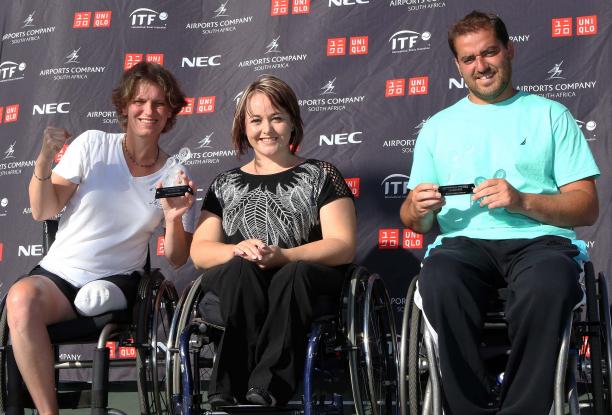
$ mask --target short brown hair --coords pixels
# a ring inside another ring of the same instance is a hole
[[[136,93],[136,89],[139,81],[149,82],[156,85],[161,88],[164,93],[166,101],[171,111],[171,115],[168,119],[162,132],[167,132],[172,128],[176,121],[176,116],[187,103],[184,95],[176,79],[169,70],[158,64],[144,61],[138,63],[128,70],[124,72],[117,87],[112,92],[112,101],[116,109],[118,119],[121,126],[125,130],[127,126],[127,118],[123,112]]]
[[[473,33],[482,30],[492,30],[496,37],[506,48],[508,47],[509,37],[506,27],[504,23],[499,16],[491,13],[486,13],[474,10],[457,22],[449,29],[448,36],[448,40],[449,46],[456,59],[457,53],[455,48],[454,41],[457,37],[469,33]]]
[[[262,75],[244,90],[235,110],[233,119],[232,130],[232,143],[239,156],[245,154],[250,146],[246,135],[245,122],[248,108],[247,105],[250,97],[257,93],[262,93],[269,98],[275,108],[285,111],[289,114],[293,127],[289,142],[290,150],[294,154],[303,138],[303,122],[301,118],[299,105],[295,94],[291,87],[284,81],[272,75]]]

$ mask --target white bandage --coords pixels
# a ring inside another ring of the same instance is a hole
[[[74,305],[79,313],[84,316],[96,316],[110,311],[123,309],[127,308],[127,301],[124,294],[119,287],[111,282],[104,280],[98,280],[87,283],[78,291],[74,301]]]

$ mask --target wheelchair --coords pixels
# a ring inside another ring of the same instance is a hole
[[[597,276],[591,263],[584,263],[584,286],[587,304],[576,310],[566,323],[559,349],[554,381],[554,401],[552,414],[593,414],[597,415],[612,414],[612,346],[610,313],[605,276],[600,272]],[[436,351],[431,334],[425,323],[422,312],[415,302],[415,294],[417,290],[417,277],[409,285],[403,317],[399,359],[400,371],[400,415],[439,415],[443,414],[440,377]],[[504,313],[500,311],[500,299],[496,299],[486,314],[481,353],[488,366],[494,366],[497,373],[502,373],[509,346],[504,344],[506,327]]]
[[[91,413],[96,415],[109,414],[125,414],[120,410],[108,408],[109,369],[119,367],[135,367],[140,409],[140,414],[168,414],[168,404],[163,395],[165,347],[171,320],[178,295],[171,281],[166,281],[158,269],[151,270],[148,261],[140,280],[135,303],[132,309],[109,312],[93,317],[82,317],[54,324],[48,327],[56,358],[55,372],[59,409],[91,408]],[[9,340],[5,299],[2,299],[0,325],[0,412],[10,415],[24,414],[24,408],[34,408],[33,404],[16,365]],[[59,345],[97,343],[91,360],[59,360]],[[59,371],[63,369],[77,369],[91,368],[91,382],[60,382]],[[135,358],[110,360],[110,352],[105,343],[111,339],[118,341],[118,347],[135,347]],[[45,221],[43,233],[43,249],[45,253],[52,242],[58,225],[56,221]]]
[[[338,387],[340,375],[333,371],[346,373],[347,366],[356,415],[393,415],[397,414],[398,384],[396,334],[393,313],[384,283],[378,275],[369,273],[365,268],[352,265],[348,271],[340,300],[322,296],[317,302],[316,316],[310,328],[303,377],[303,397],[297,408],[292,408],[290,412],[308,415],[344,414],[344,401],[341,394],[329,390]],[[223,325],[218,308],[218,299],[213,293],[203,293],[200,284],[204,274],[187,287],[180,299],[171,324],[166,361],[166,391],[175,415],[201,414],[206,412],[206,401],[203,397],[215,358],[215,349],[223,333]],[[225,407],[228,412],[232,412],[232,407]]]

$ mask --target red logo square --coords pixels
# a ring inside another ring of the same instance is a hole
[[[65,153],[68,147],[68,144],[64,144],[60,150],[56,153],[54,157],[54,161],[56,164],[60,162],[61,159]]]
[[[378,241],[378,245],[379,249],[398,249],[399,245],[399,229],[379,229]]]
[[[405,94],[405,79],[401,78],[402,79],[395,79],[387,80],[386,83],[385,93],[385,97],[404,96]]]
[[[423,235],[415,232],[410,229],[403,229],[403,237],[402,248],[407,249],[423,249]]]
[[[271,16],[287,15],[289,12],[289,0],[271,0]]]
[[[95,28],[110,28],[111,23],[112,11],[96,11],[94,15],[94,19],[93,26]]]
[[[576,35],[580,36],[591,35],[595,35],[598,33],[597,18],[596,14],[591,16],[584,16],[576,17]]]
[[[292,14],[306,14],[310,13],[310,0],[293,0],[292,7]]]
[[[109,348],[109,358],[112,359],[116,359],[116,342],[112,341],[107,341],[105,344],[105,346],[108,350]]]
[[[568,17],[566,18],[552,18],[552,32],[551,37],[572,37],[572,17]]]
[[[135,347],[131,346],[120,346],[118,349],[118,354],[117,358],[120,359],[132,359],[136,358],[136,352]],[[129,340],[132,341],[133,343],[133,340]]]
[[[413,77],[409,78],[409,86],[408,95],[424,95],[428,94],[428,76],[423,76],[421,77]]]
[[[73,28],[89,28],[90,26],[91,16],[91,12],[75,12],[73,22]]]
[[[327,56],[341,56],[346,54],[346,38],[327,38]]]
[[[350,37],[350,55],[355,55],[368,54],[368,36],[359,36],[355,37]]]
[[[206,96],[202,97],[199,97],[198,100],[196,109],[196,113],[200,114],[205,113],[210,113],[215,111],[215,105],[216,97],[214,96]]]
[[[2,117],[3,115],[4,107],[0,107],[0,123],[1,125],[3,121],[3,117]]]
[[[345,181],[352,193],[355,198],[358,198],[360,194],[360,178],[356,177],[358,178],[345,178]]]
[[[157,242],[156,251],[157,256],[164,256],[165,254],[165,240],[164,236],[160,236],[157,238]]]
[[[147,54],[146,57],[146,62],[151,62],[156,63],[160,65],[163,65],[164,61],[164,54]]]
[[[124,70],[127,70],[143,60],[143,54],[139,53],[128,53],[125,55],[124,66]]]
[[[15,105],[10,105],[5,107],[4,120],[5,123],[15,122],[18,120],[19,116],[19,104],[13,104]]]
[[[0,262],[4,261],[3,260],[3,249],[4,247],[2,242],[0,242]]]
[[[193,114],[195,99],[191,97],[186,97],[185,100],[187,103],[181,110],[178,115],[191,115]]]

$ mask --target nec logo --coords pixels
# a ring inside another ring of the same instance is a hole
[[[92,12],[86,11],[79,12],[75,12],[73,20],[73,29],[86,29],[91,27],[96,28],[110,28],[112,16],[112,11],[97,11],[93,12],[93,26],[92,23]]]
[[[162,53],[151,54],[133,53],[126,53],[124,60],[124,71],[129,69],[138,63],[144,60],[147,62],[151,62],[156,63],[163,66],[164,60],[164,54]]]
[[[42,245],[32,245],[22,246],[20,245],[18,249],[18,255],[19,257],[23,256],[27,257],[34,256],[42,256],[43,254],[43,250]]]
[[[335,38],[328,38],[327,41],[326,56],[342,56],[346,55],[348,49],[350,55],[364,55],[368,54],[368,36],[355,36],[349,38],[349,42],[348,45],[345,37]]]
[[[328,7],[337,6],[350,6],[360,4],[369,4],[369,0],[329,0],[329,2]]]
[[[555,38],[558,37],[573,37],[573,17],[566,17],[564,18],[552,18],[551,37]],[[597,15],[593,15],[589,16],[584,16],[576,17],[576,35],[581,36],[596,35],[598,32]]]
[[[385,88],[385,97],[389,97],[404,96],[406,93],[406,89],[408,89],[408,95],[428,95],[428,76],[420,76],[418,77],[412,77],[407,79],[408,83],[404,78],[387,80]]]
[[[70,102],[65,102],[61,103],[53,103],[38,105],[34,104],[32,115],[39,115],[56,114],[58,113],[65,114],[69,113]]]
[[[193,115],[194,113],[198,114],[211,113],[215,112],[216,100],[216,96],[203,96],[196,99],[192,97],[186,97],[185,99],[187,103],[181,110],[178,115]]]
[[[160,22],[168,19],[168,15],[165,11],[160,13],[152,9],[144,8],[140,8],[135,10],[130,14],[131,22],[132,27],[143,27],[152,26],[158,18]]]
[[[362,142],[357,136],[362,135],[362,132],[355,132],[351,133],[344,133],[332,134],[329,136],[324,135],[320,135],[320,140],[319,145],[322,146],[323,144],[332,145],[358,144]]]
[[[19,115],[19,104],[12,104],[14,105],[9,105],[5,107],[0,106],[0,124],[5,123],[9,123],[18,121]]]
[[[345,181],[352,193],[355,198],[359,198],[360,194],[360,178],[358,177],[356,178],[345,178]]]
[[[458,79],[454,78],[449,78],[449,89],[457,88],[459,89],[463,89],[467,88],[465,84],[465,82],[463,78]]]
[[[290,0],[271,0],[270,16],[274,16],[289,15],[289,6]],[[291,0],[291,14],[309,14],[311,7],[311,0]]]
[[[221,63],[218,61],[221,59],[221,55],[215,55],[209,57],[205,56],[201,57],[193,57],[191,58],[187,57],[183,57],[181,63],[181,67],[188,67],[193,68],[198,67],[219,66]]]

